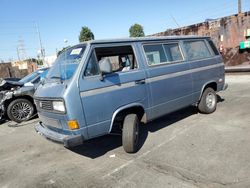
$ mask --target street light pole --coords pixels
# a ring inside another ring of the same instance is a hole
[[[44,64],[45,62],[45,50],[42,45],[42,43],[39,27],[38,25],[35,21],[35,26],[37,31],[39,42],[41,57],[41,58],[43,62]]]

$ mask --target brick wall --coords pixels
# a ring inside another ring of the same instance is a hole
[[[12,64],[10,63],[1,63],[0,66],[0,78],[4,78],[15,77],[20,78],[24,75],[27,74],[27,70],[26,72],[20,71],[19,70],[17,67],[12,67]]]
[[[225,49],[228,48],[233,48],[238,47],[240,42],[245,40],[244,36],[243,34],[245,29],[250,28],[250,12],[246,12],[244,13],[238,14],[213,20],[209,20],[205,22],[192,25],[175,29],[170,29],[163,32],[157,33],[153,35],[156,36],[178,35],[191,35],[208,36],[212,37],[213,40],[218,47],[222,44]]]
[[[12,77],[17,78],[21,78],[37,70],[37,64],[32,62],[28,63],[27,64],[27,69],[19,69],[19,66],[12,65],[14,64],[12,63],[0,63],[0,78],[8,78]]]

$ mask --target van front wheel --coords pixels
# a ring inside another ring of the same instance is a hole
[[[122,142],[124,150],[128,153],[134,153],[138,150],[139,138],[139,122],[138,118],[136,114],[129,114],[125,117],[123,125],[122,138]]]
[[[200,101],[198,105],[198,109],[201,113],[208,114],[212,113],[216,110],[217,104],[217,96],[215,92],[212,88],[206,88],[203,93]]]

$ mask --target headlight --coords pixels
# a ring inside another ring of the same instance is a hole
[[[65,108],[64,103],[63,101],[53,101],[53,108],[55,111],[64,112],[65,112]]]

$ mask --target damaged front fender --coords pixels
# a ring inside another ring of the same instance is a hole
[[[6,101],[11,99],[11,97],[12,99],[14,95],[13,91],[0,91],[0,119],[2,119],[2,118],[5,114],[6,109],[5,108],[5,103]]]
[[[6,113],[7,107],[6,102],[7,104],[15,98],[26,96],[33,97],[33,95],[35,91],[35,87],[33,86],[24,86],[23,83],[17,82],[16,81],[0,80],[0,118],[1,120]]]

